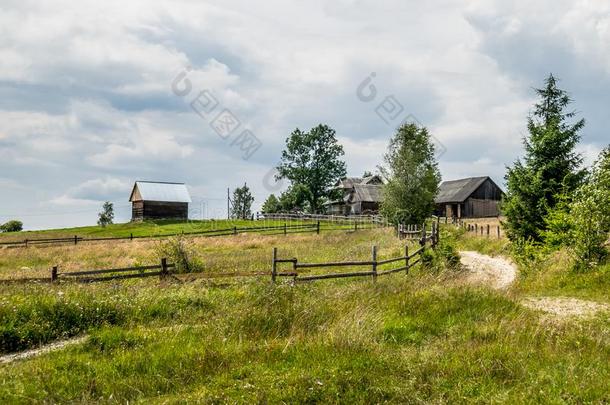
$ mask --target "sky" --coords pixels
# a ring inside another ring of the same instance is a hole
[[[501,185],[507,167],[521,155],[528,114],[536,100],[534,89],[552,72],[575,101],[571,107],[587,122],[579,149],[589,165],[610,141],[610,0],[469,1],[341,0],[323,1],[270,0],[256,3],[242,0],[202,1],[53,1],[3,0],[0,4],[0,222],[19,218],[27,230],[95,224],[103,201],[114,202],[117,222],[130,220],[129,194],[135,180],[185,182],[192,195],[191,218],[226,217],[226,190],[247,183],[254,194],[256,211],[270,193],[277,193],[288,185],[272,178],[287,136],[296,128],[306,130],[322,122],[333,127],[343,147],[349,175],[357,176],[380,165],[389,140],[401,122],[415,120],[429,129],[437,146],[439,165],[444,180],[488,175]]]

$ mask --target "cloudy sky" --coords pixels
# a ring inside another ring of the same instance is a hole
[[[444,180],[486,174],[502,184],[505,167],[520,155],[526,120],[535,98],[532,90],[552,71],[574,98],[574,107],[587,121],[580,149],[590,162],[610,138],[610,0],[433,1],[429,2],[397,0],[269,1],[254,3],[242,0],[194,1],[49,1],[3,0],[0,6],[0,222],[20,218],[28,229],[93,224],[102,201],[114,201],[118,220],[129,219],[129,193],[134,179],[187,182],[193,195],[192,216],[223,217],[227,188],[247,183],[254,190],[256,208],[270,192],[281,186],[269,181],[286,137],[295,128],[307,129],[323,121],[333,127],[344,146],[349,175],[357,175],[377,167],[394,128],[403,118],[416,119],[431,130],[443,151],[439,161]],[[240,124],[228,125],[227,117]]]

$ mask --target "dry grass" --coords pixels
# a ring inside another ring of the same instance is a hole
[[[299,261],[365,260],[370,258],[371,245],[379,245],[379,258],[395,257],[403,253],[404,243],[396,239],[390,230],[378,229],[347,233],[343,231],[323,232],[319,235],[311,233],[280,235],[241,234],[219,238],[189,237],[189,241],[192,245],[206,273],[253,273],[270,270],[271,247],[278,247],[280,257],[298,257]],[[160,240],[135,240],[133,241],[112,241],[77,245],[49,246],[4,249],[0,258],[0,278],[7,279],[30,277],[48,277],[52,266],[59,266],[60,273],[88,269],[101,269],[156,264],[160,259],[156,253]]]

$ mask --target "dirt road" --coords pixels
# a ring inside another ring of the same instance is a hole
[[[470,284],[486,285],[495,289],[502,290],[510,287],[517,275],[517,268],[513,263],[503,257],[494,257],[471,251],[460,251],[461,262],[466,270],[464,281]],[[591,317],[601,312],[610,312],[610,306],[606,304],[568,297],[525,297],[520,301],[522,305],[532,309],[541,311],[554,318],[568,318],[575,317],[582,318]]]

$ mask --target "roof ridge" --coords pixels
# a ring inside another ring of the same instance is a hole
[[[134,182],[139,183],[144,183],[163,184],[173,184],[180,185],[184,185],[187,183],[181,182],[169,182],[155,181],[137,180]]]

